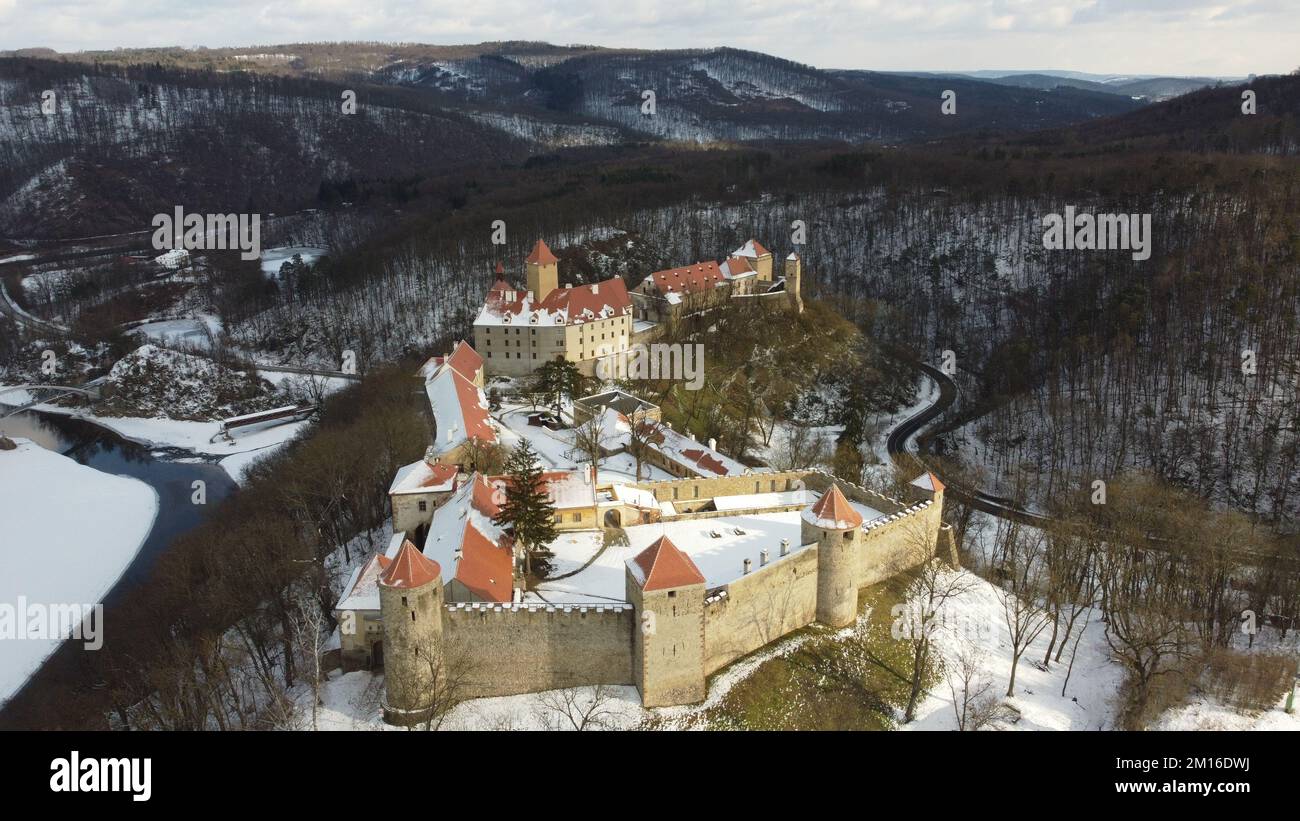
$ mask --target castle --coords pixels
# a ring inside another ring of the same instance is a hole
[[[659,407],[616,388],[574,401],[574,423],[597,422],[605,433],[601,452],[618,466],[573,466],[574,440],[509,421],[510,410],[492,418],[484,392],[484,374],[525,375],[547,360],[568,359],[590,374],[598,357],[626,349],[661,323],[706,310],[725,299],[778,298],[801,311],[802,261],[791,253],[782,277],[774,277],[773,254],[752,239],[724,261],[652,273],[630,296],[621,279],[560,288],[555,256],[540,239],[526,261],[526,290],[508,284],[501,268],[475,324],[476,349],[461,341],[446,355],[430,359],[420,370],[434,418],[433,442],[422,460],[400,468],[389,489],[394,534],[387,548],[353,571],[338,600],[339,660],[344,670],[385,669],[384,719],[395,724],[418,723],[445,702],[450,681],[457,699],[515,694],[586,685],[635,685],[647,707],[695,703],[705,698],[708,677],[751,652],[814,622],[838,629],[856,620],[859,591],[939,555],[956,564],[950,528],[942,524],[943,484],[930,473],[908,485],[909,499],[895,500],[813,470],[781,471],[747,466],[663,422]],[[558,537],[548,547],[554,569],[542,578],[530,578],[510,528],[496,524],[507,477],[484,475],[475,462],[479,448],[504,437],[535,438],[546,468],[539,481],[550,502]],[[643,463],[661,478],[643,480]],[[635,433],[638,456],[627,455]]]
[[[789,301],[802,313],[802,261],[795,252],[786,257],[782,276],[774,275],[773,254],[753,238],[720,263],[712,261],[650,273],[631,293],[620,276],[587,285],[559,285],[558,258],[540,238],[524,262],[524,288],[509,283],[503,266],[498,262],[495,280],[474,323],[474,347],[482,353],[488,375],[525,376],[547,361],[558,359],[574,362],[582,374],[592,376],[598,359],[626,351],[636,342],[649,342],[658,335],[661,325],[716,306],[731,298],[774,298]]]
[[[841,628],[857,618],[859,591],[939,555],[955,563],[950,530],[942,522],[943,483],[928,473],[909,485],[910,499],[894,500],[815,471],[786,471],[711,478],[671,479],[592,488],[598,513],[616,512],[629,542],[624,545],[581,539],[582,531],[563,532],[552,548],[565,565],[586,566],[579,572],[526,591],[509,538],[490,522],[496,506],[488,478],[471,474],[432,515],[422,549],[404,532],[397,532],[388,548],[352,574],[338,605],[340,623],[352,626],[341,634],[343,669],[385,668],[385,720],[400,724],[419,722],[428,714],[440,681],[457,672],[459,698],[505,695],[584,685],[634,685],[647,707],[694,703],[705,698],[708,677],[738,659],[812,622]]]

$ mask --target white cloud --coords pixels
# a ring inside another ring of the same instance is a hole
[[[1295,43],[1300,40],[1300,25],[1287,0],[972,0],[810,0],[804,3],[772,0],[453,0],[223,0],[0,0],[0,49],[46,46],[63,51],[166,45],[241,46],[306,41],[362,40],[451,43],[512,39],[649,48],[732,46],[750,48],[824,67],[894,69],[1053,68],[1105,72],[1231,75],[1289,71],[1296,68]]]

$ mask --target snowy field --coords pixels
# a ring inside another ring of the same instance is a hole
[[[219,318],[209,314],[203,314],[195,318],[186,318],[154,321],[139,325],[132,329],[132,333],[142,336],[148,341],[167,347],[200,348],[208,348],[212,339],[220,335],[222,328]]]
[[[131,478],[105,474],[19,438],[17,450],[0,451],[0,564],[0,605],[17,606],[19,596],[38,605],[99,603],[131,563],[151,529],[158,510],[158,497],[150,486]],[[57,639],[0,640],[0,701],[9,697],[60,643]]]

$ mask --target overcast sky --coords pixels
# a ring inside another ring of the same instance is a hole
[[[42,46],[64,51],[150,46],[239,46],[311,41],[368,40],[449,44],[518,39],[656,49],[725,46],[757,50],[821,67],[898,70],[1057,69],[1103,73],[1213,75],[1290,72],[1300,66],[1300,0],[829,0],[356,0],[0,0],[0,50]]]

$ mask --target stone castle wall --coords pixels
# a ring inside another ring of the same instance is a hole
[[[705,639],[704,674],[709,675],[753,651],[811,623],[815,619],[817,588],[817,546],[809,546],[781,558],[774,548],[771,562],[728,584],[723,595],[716,593],[705,601],[704,621]]]
[[[632,658],[634,611],[626,604],[596,605],[459,605],[446,606],[443,619],[448,671],[463,676],[463,697],[501,696],[568,687],[603,684],[633,685]]]
[[[920,564],[935,555],[937,538],[942,512],[941,506],[928,501],[913,505],[886,521],[863,529],[856,576],[860,588],[873,585]]]
[[[769,562],[721,588],[709,590],[690,588],[644,594],[629,581],[628,602],[604,605],[462,604],[445,606],[443,618],[448,670],[464,669],[464,697],[496,696],[598,684],[638,686],[648,707],[702,699],[706,677],[748,654],[818,620],[818,593],[842,598],[845,591],[825,577],[831,570],[821,567],[823,544],[816,541],[805,546],[791,545],[792,553],[782,558],[779,544],[769,546]],[[837,606],[850,621],[856,610],[856,592],[924,562],[936,554],[950,560],[952,537],[941,529],[942,497],[907,504],[837,481],[844,495],[886,513],[886,518],[853,532],[852,574],[846,575],[853,594],[853,611]],[[833,480],[821,472],[794,471],[705,479],[701,478],[638,483],[663,500],[689,491],[691,499],[748,493],[810,488],[825,491]],[[641,610],[653,610],[663,634],[642,635]],[[685,517],[705,519],[725,514],[699,512]]]
[[[759,472],[734,476],[710,478],[698,477],[638,482],[635,487],[652,492],[658,501],[687,502],[706,501],[715,497],[758,493],[781,492],[802,488],[809,471],[783,471],[779,472]]]

